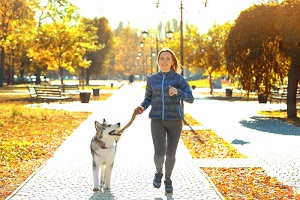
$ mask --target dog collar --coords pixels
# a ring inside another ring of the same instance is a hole
[[[96,137],[93,141],[102,149],[107,149],[107,147],[106,147],[104,142],[101,140],[97,140]]]

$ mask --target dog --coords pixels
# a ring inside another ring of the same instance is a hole
[[[105,190],[110,190],[111,186],[111,179],[112,171],[116,154],[117,147],[117,143],[121,135],[117,132],[120,127],[120,123],[112,124],[108,124],[104,118],[102,123],[96,121],[94,122],[96,131],[96,135],[92,138],[90,146],[92,157],[92,162],[93,176],[94,186],[93,191],[95,192],[101,190],[102,188]],[[101,178],[99,184],[99,168],[101,168]]]

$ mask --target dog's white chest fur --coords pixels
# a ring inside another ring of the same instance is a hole
[[[118,138],[120,135],[116,133],[116,130],[120,128],[120,123],[113,124],[108,124],[104,119],[102,124],[96,121],[95,120],[96,135],[92,138],[90,146],[93,161],[93,172],[94,186],[93,190],[96,191],[100,190],[102,188],[106,189],[110,189],[111,181],[111,177],[114,161],[116,155],[117,143]],[[101,179],[99,183],[99,168],[101,168]]]
[[[113,143],[109,144],[104,142],[105,146],[101,147],[97,142],[92,142],[92,149],[93,147],[95,154],[92,156],[94,156],[94,160],[99,166],[102,165],[111,165],[114,161],[116,153],[116,148],[117,148],[115,140]]]

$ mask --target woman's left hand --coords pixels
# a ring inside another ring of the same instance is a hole
[[[176,88],[169,85],[169,95],[172,96],[178,94],[178,90]]]

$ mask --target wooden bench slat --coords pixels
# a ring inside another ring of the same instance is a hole
[[[61,87],[60,85],[62,92],[62,94],[74,96],[75,95],[80,94],[80,92],[79,85],[62,85]]]
[[[51,101],[64,100],[72,100],[72,98],[70,96],[62,94],[60,87],[56,86],[52,86],[47,85],[43,86],[35,86],[34,88],[36,96],[36,99],[39,100],[39,99],[46,100],[47,102]]]

